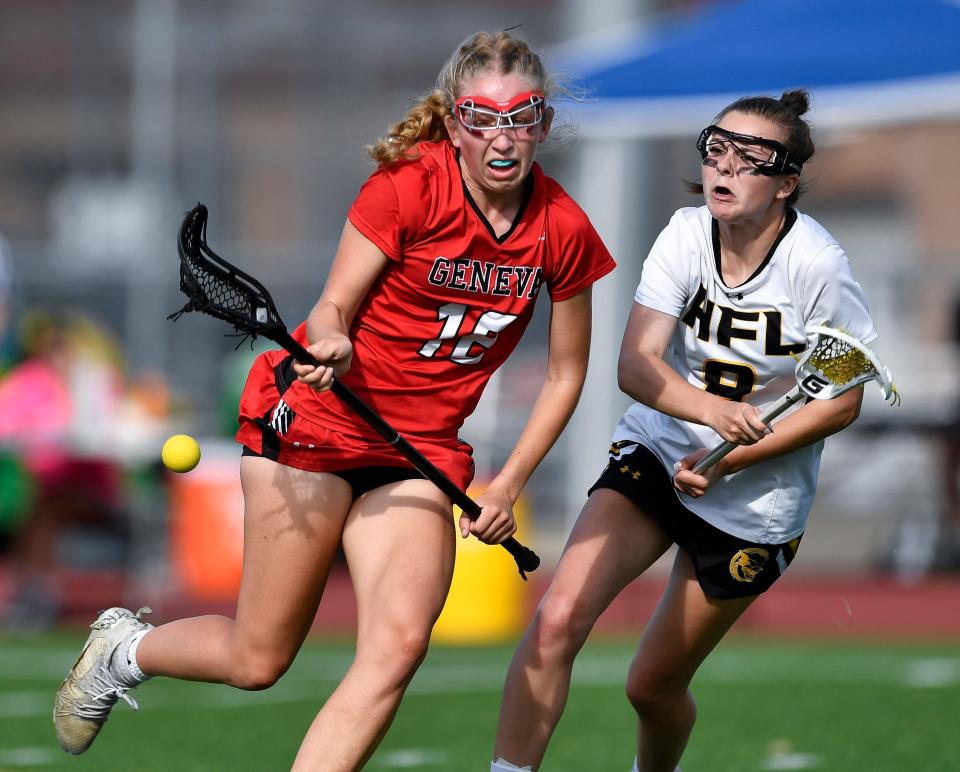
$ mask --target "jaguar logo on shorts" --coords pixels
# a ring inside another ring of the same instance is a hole
[[[768,550],[756,547],[741,549],[731,559],[729,565],[730,574],[738,582],[753,582],[771,555]]]

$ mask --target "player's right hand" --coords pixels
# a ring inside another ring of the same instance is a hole
[[[481,507],[481,515],[474,521],[465,514],[461,516],[459,524],[462,538],[466,538],[472,534],[485,544],[500,544],[516,532],[517,526],[510,499],[494,490],[488,489],[475,499],[476,503]]]
[[[324,391],[330,389],[334,377],[341,377],[349,370],[352,360],[353,347],[347,336],[338,334],[327,337],[308,346],[307,351],[315,357],[322,364],[318,366],[294,362],[293,366],[299,381],[306,384],[317,391]]]
[[[770,431],[769,427],[760,420],[761,411],[756,407],[746,403],[719,398],[715,402],[714,408],[706,423],[718,433],[724,440],[738,444],[749,445],[758,441]]]

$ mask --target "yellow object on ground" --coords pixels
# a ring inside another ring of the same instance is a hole
[[[432,640],[439,643],[472,644],[488,644],[514,639],[524,630],[529,620],[530,582],[521,580],[513,557],[502,547],[484,544],[474,537],[461,539],[458,530],[456,564],[450,592],[444,608],[433,632]],[[521,496],[513,508],[519,529],[516,538],[535,550],[535,546],[529,543],[529,509],[525,497]],[[467,492],[472,496],[478,495],[483,489],[476,485]],[[454,517],[458,521],[461,513],[460,508],[454,508]]]

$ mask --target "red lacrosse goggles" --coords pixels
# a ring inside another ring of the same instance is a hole
[[[474,96],[465,96],[456,100],[455,107],[457,116],[462,125],[471,132],[478,133],[506,128],[518,129],[536,127],[543,119],[546,105],[544,95],[536,91],[530,91],[519,94],[510,101],[497,102]]]

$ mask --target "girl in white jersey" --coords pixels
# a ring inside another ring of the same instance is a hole
[[[777,421],[775,433],[758,419],[762,408],[793,386],[794,357],[805,345],[804,326],[820,323],[844,329],[866,342],[877,336],[862,292],[838,243],[815,221],[792,208],[800,194],[800,171],[814,150],[807,123],[808,93],[794,90],[779,98],[747,97],[729,105],[699,137],[703,182],[690,187],[705,196],[705,207],[679,209],[657,239],[645,263],[622,344],[618,373],[620,388],[637,401],[616,424],[608,467],[592,488],[548,590],[513,658],[504,691],[492,770],[538,769],[567,698],[573,661],[600,614],[626,585],[646,570],[675,543],[679,546],[663,597],[648,624],[628,674],[626,692],[638,716],[636,771],[675,770],[688,740],[697,712],[688,686],[697,668],[751,602],[781,575],[795,555],[812,502],[824,438],[850,424],[858,415],[863,389],[850,390],[836,399],[810,402]],[[701,476],[691,469],[721,438],[741,445]]]

